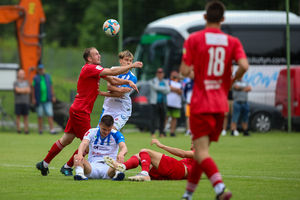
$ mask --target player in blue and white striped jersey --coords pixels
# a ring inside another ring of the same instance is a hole
[[[117,160],[124,161],[124,157],[127,152],[127,148],[125,143],[125,139],[122,133],[116,130],[112,129],[114,122],[112,116],[108,115],[104,115],[101,119],[99,124],[99,128],[93,128],[86,132],[80,145],[78,149],[78,153],[74,157],[74,163],[76,175],[74,176],[74,180],[87,180],[88,178],[95,179],[104,179],[123,180],[125,176],[123,172],[118,172],[114,169],[105,164],[104,157],[109,156]],[[88,160],[84,159],[85,152],[89,150]]]
[[[114,119],[114,130],[121,130],[125,125],[131,115],[132,109],[132,104],[131,100],[130,95],[133,90],[129,85],[114,86],[108,83],[107,88],[108,92],[100,92],[100,95],[106,96],[104,100],[102,113],[99,120],[100,122],[101,117],[107,114],[111,115]],[[120,66],[124,66],[132,64],[133,60],[133,56],[131,52],[126,50],[119,53],[119,58]],[[117,76],[117,77],[122,79],[129,80],[136,84],[137,80],[136,76],[129,70],[125,73]]]

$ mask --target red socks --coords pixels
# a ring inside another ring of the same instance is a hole
[[[138,167],[139,165],[139,161],[138,157],[134,155],[135,156],[130,157],[127,161],[123,163],[126,167],[126,170],[132,169]]]
[[[186,188],[187,191],[194,192],[199,182],[203,171],[202,170],[200,166],[200,164],[196,163],[198,162],[194,160],[192,165],[192,169],[190,174],[188,176],[188,182]]]
[[[222,178],[215,163],[212,158],[208,157],[201,162],[201,164],[198,164],[197,161],[194,161],[192,168],[191,174],[189,175],[186,190],[193,193],[196,188],[201,177],[202,172],[205,172],[213,187],[219,183],[223,183]]]
[[[207,158],[201,162],[200,167],[201,165],[201,168],[205,173],[213,186],[213,188],[216,184],[224,182],[222,180],[221,174],[220,174],[216,165],[212,158],[209,157]]]
[[[141,162],[141,165],[142,171],[146,171],[149,172],[151,161],[151,159],[148,153],[149,152],[141,151],[139,154]]]
[[[49,151],[47,155],[44,159],[45,162],[49,164],[54,157],[61,151],[64,147],[60,142],[59,140],[55,142]]]

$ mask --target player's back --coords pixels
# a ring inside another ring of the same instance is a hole
[[[193,96],[191,102],[192,105],[198,104],[193,108],[191,107],[191,112],[198,113],[215,113],[228,112],[227,95],[231,83],[232,65],[232,61],[237,60],[242,57],[246,57],[242,46],[238,39],[222,32],[220,29],[214,28],[207,28],[192,34],[187,40],[185,45],[186,51],[190,51],[187,56],[188,63],[194,66],[195,79]]]

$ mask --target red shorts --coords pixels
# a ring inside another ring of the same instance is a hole
[[[223,127],[224,115],[224,113],[211,113],[209,114],[191,114],[190,119],[190,127],[192,134],[193,135],[192,140],[194,140],[203,136],[209,136],[211,142],[212,141],[218,141],[221,132]]]
[[[171,157],[167,156],[163,154],[160,162],[158,168],[152,167],[149,172],[151,179],[156,180],[181,180],[185,178],[185,167],[183,163]]]
[[[76,135],[76,137],[81,139],[82,140],[85,133],[91,128],[90,123],[90,115],[86,113],[82,112],[75,111],[71,108],[70,107],[69,114],[69,119],[68,121],[64,132],[67,133],[72,133]]]

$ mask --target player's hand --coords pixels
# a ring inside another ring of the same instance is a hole
[[[154,139],[151,140],[151,145],[155,144],[157,147],[161,147],[163,145],[158,141],[160,140]]]
[[[131,91],[131,89],[127,87],[121,87],[119,88],[121,93],[126,93]]]
[[[83,156],[78,154],[76,158],[75,162],[80,163],[82,163],[84,158]]]
[[[143,63],[139,61],[134,62],[131,66],[133,67],[131,68],[142,68],[143,67]]]
[[[131,81],[129,81],[129,86],[135,90],[139,93],[139,91],[136,85]]]
[[[124,163],[124,155],[117,155],[117,162],[122,163]]]

